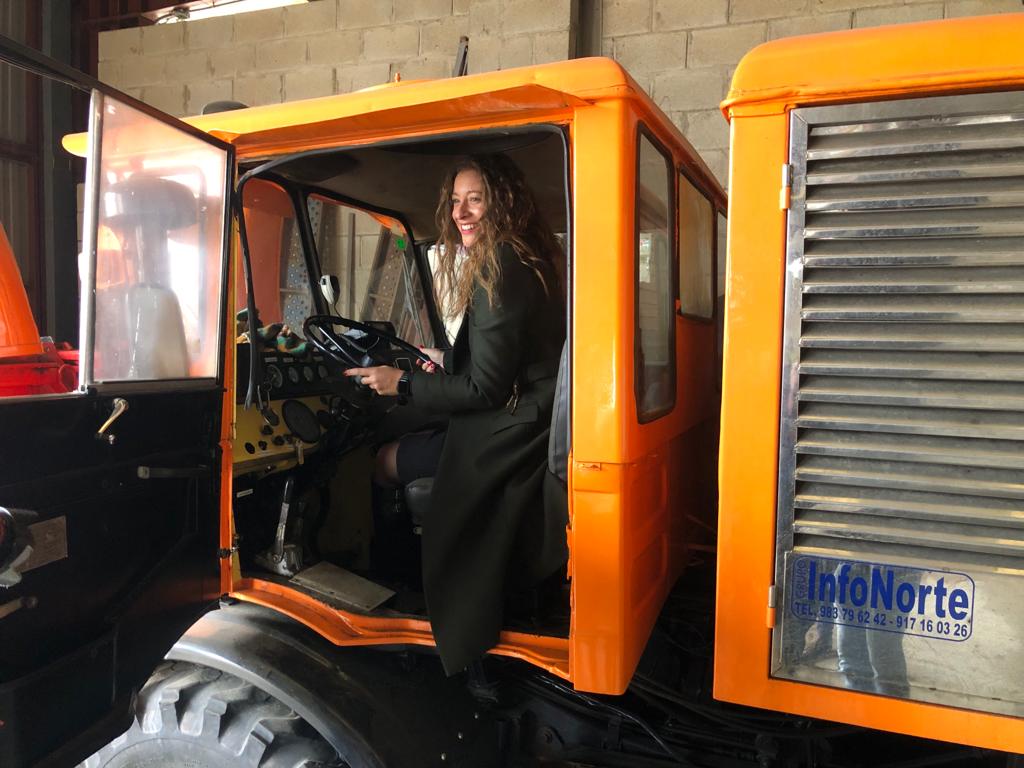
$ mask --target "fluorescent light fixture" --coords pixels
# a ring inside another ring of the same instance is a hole
[[[158,24],[175,23],[183,21],[238,14],[306,3],[311,0],[193,0],[142,14]]]

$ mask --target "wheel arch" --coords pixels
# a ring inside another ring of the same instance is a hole
[[[338,649],[299,623],[270,609],[248,604],[225,604],[201,618],[182,636],[167,655],[168,660],[193,662],[234,675],[286,704],[322,735],[353,768],[384,768],[387,764],[377,745],[384,744],[392,751],[406,739],[399,738],[405,729],[391,714],[380,694],[338,663]],[[400,756],[388,756],[389,761]]]

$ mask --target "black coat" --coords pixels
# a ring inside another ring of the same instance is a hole
[[[451,414],[423,532],[423,580],[429,616],[444,668],[451,675],[496,645],[501,627],[505,590],[532,586],[564,565],[567,557],[564,506],[545,509],[543,492],[547,474],[548,441],[557,368],[565,335],[564,303],[553,275],[547,277],[548,293],[534,270],[523,264],[510,246],[502,245],[499,254],[501,272],[492,307],[483,288],[477,286],[452,349],[446,356],[446,373],[428,374],[417,370],[411,384],[411,400],[418,407]],[[509,403],[516,385],[519,401]]]

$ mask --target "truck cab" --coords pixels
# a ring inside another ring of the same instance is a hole
[[[445,172],[459,156],[501,153],[520,168],[563,250],[566,291],[565,344],[546,468],[564,517],[555,535],[569,557],[548,587],[505,599],[505,627],[490,653],[538,668],[569,691],[619,695],[628,685],[670,589],[713,534],[725,193],[677,129],[617,63],[590,59],[435,81],[390,83],[345,95],[176,120],[84,76],[59,72],[91,93],[89,133],[67,137],[65,147],[87,158],[81,259],[81,325],[75,385],[62,392],[14,391],[0,400],[0,430],[7,436],[0,482],[4,517],[0,597],[5,653],[0,689],[0,763],[11,766],[78,761],[128,727],[132,701],[159,702],[182,664],[237,678],[285,702],[350,765],[376,765],[373,746],[339,735],[314,684],[298,684],[313,655],[287,666],[288,640],[276,665],[266,646],[292,632],[323,657],[363,659],[354,647],[433,649],[430,613],[408,564],[384,553],[372,511],[370,480],[376,446],[417,425],[412,409],[398,398],[380,397],[344,375],[354,356],[410,367],[419,347],[444,347],[448,340],[433,286],[438,188]],[[413,513],[403,539],[414,544],[428,521],[416,518],[426,489],[408,487],[395,501]],[[3,59],[35,72],[52,74],[57,65],[7,42]],[[216,644],[234,632],[240,638],[231,651]],[[168,651],[170,662],[143,688]],[[60,724],[45,715],[61,706]]]

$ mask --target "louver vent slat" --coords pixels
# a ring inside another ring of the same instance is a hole
[[[1012,570],[1024,569],[1024,114],[916,118],[807,126],[805,153],[792,189],[801,227],[789,235],[799,239],[797,279],[790,281],[786,333],[788,389],[782,415],[790,435],[782,441],[779,514],[791,521],[791,548],[820,553],[905,551],[956,567],[983,558]]]

